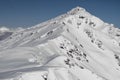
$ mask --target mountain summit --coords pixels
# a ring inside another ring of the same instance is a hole
[[[120,80],[120,29],[114,27],[114,25],[103,22],[102,20],[94,16],[87,12],[84,8],[78,7],[77,7],[66,13],[55,18],[34,26],[33,27],[14,32],[8,37],[1,41],[0,42],[0,80]]]

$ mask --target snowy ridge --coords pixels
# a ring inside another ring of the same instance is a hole
[[[41,24],[39,24],[30,28],[13,33],[13,34],[4,40],[0,41],[0,80],[120,80],[120,39],[119,41],[120,35],[120,31],[119,29],[114,27],[115,26],[104,22],[100,19],[94,16],[87,12],[84,8],[78,7],[77,7],[68,12],[67,13],[57,17]]]

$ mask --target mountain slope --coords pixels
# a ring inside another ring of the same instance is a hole
[[[1,27],[0,30],[0,41],[5,39],[11,35],[12,35],[13,32],[9,30],[9,29],[5,27]]]
[[[120,80],[120,39],[119,41],[120,35],[120,30],[116,28],[112,25],[103,22],[103,21],[87,12],[86,10],[80,7],[78,7],[73,9],[67,13],[45,22],[24,30],[14,33],[9,37],[2,41],[0,41],[0,80]]]

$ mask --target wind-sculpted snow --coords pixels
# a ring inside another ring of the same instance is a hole
[[[120,35],[120,31],[117,27],[116,29],[112,24],[104,23],[103,21],[87,12],[85,9],[78,7],[62,15],[57,17],[57,18],[49,20],[49,21],[39,24],[30,28],[13,33],[13,34],[4,40],[0,41],[0,80],[120,80],[120,40],[119,42]]]

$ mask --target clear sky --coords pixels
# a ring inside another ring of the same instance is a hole
[[[106,22],[115,24],[115,26],[120,27],[120,0],[0,0],[0,27],[3,26],[10,27],[8,28],[23,27],[30,27],[37,24],[50,19],[62,14],[65,13],[73,8],[77,7],[75,6],[80,6],[84,8],[89,12],[94,15],[102,19],[102,20]]]

